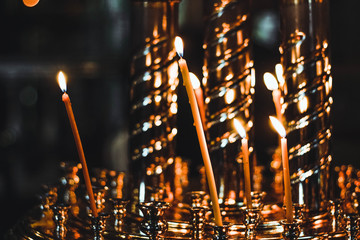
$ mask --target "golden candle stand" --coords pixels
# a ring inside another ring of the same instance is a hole
[[[264,192],[253,192],[253,209],[247,209],[243,202],[221,205],[221,214],[224,222],[223,226],[214,226],[212,213],[208,194],[202,191],[190,191],[184,195],[183,201],[166,202],[161,187],[152,192],[153,201],[138,202],[127,191],[132,192],[131,188],[112,184],[114,179],[114,171],[102,170],[100,174],[92,178],[94,186],[93,187],[99,216],[94,218],[89,207],[89,200],[82,182],[78,182],[78,166],[68,166],[67,175],[63,177],[61,182],[44,187],[44,192],[40,195],[41,203],[26,214],[7,234],[5,239],[357,239],[359,225],[358,204],[358,194],[354,194],[347,183],[347,188],[342,188],[344,181],[355,183],[359,180],[350,176],[344,179],[343,174],[350,170],[355,171],[350,167],[336,168],[339,178],[335,187],[339,188],[343,198],[337,198],[324,203],[324,208],[318,212],[311,212],[303,205],[294,203],[294,223],[288,223],[284,220],[285,216],[282,204],[278,202],[266,202],[272,191]],[[117,198],[119,195],[131,197],[129,199]],[[116,176],[124,176],[123,172],[117,172]],[[67,184],[70,182],[77,182],[79,183],[75,185]]]

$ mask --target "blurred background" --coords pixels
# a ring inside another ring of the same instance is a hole
[[[0,4],[0,122],[0,195],[2,209],[0,226],[1,234],[14,224],[27,211],[38,202],[37,194],[41,191],[41,184],[55,183],[60,175],[60,161],[79,161],[64,106],[61,100],[61,92],[56,81],[56,73],[62,69],[68,76],[68,88],[89,168],[101,167],[126,171],[128,166],[128,135],[129,67],[132,52],[131,45],[131,19],[137,16],[130,16],[131,0],[76,1],[70,0],[41,0],[33,7],[28,7],[20,0],[2,0]],[[360,48],[356,36],[360,35],[359,21],[356,11],[360,6],[360,2],[348,0],[340,1],[330,0],[330,43],[333,79],[333,139],[332,148],[335,165],[351,164],[360,169],[360,162],[356,151],[360,145],[359,135],[360,133],[359,90]],[[278,1],[253,0],[252,21],[253,48],[257,82],[255,101],[255,148],[260,164],[267,166],[271,159],[270,149],[276,147],[277,137],[268,125],[268,116],[275,113],[270,92],[264,86],[262,76],[267,71],[274,73],[274,65],[280,61],[278,48],[280,38]],[[190,70],[201,77],[202,60],[203,28],[204,23],[202,0],[184,0],[180,2],[179,25],[179,34],[184,38],[185,54]],[[187,100],[182,98],[179,103],[179,137],[178,155],[200,163],[201,158]]]

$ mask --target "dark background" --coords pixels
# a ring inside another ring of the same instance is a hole
[[[11,226],[32,206],[38,203],[37,196],[41,190],[41,185],[57,181],[59,174],[59,162],[64,161],[77,161],[77,155],[66,113],[61,98],[61,92],[56,82],[56,73],[62,69],[68,76],[68,91],[71,98],[89,167],[105,167],[118,170],[126,170],[127,166],[128,72],[131,53],[131,29],[130,2],[126,0],[81,1],[67,0],[40,0],[39,4],[32,8],[25,7],[20,0],[2,0],[0,5],[0,197],[2,209],[0,229],[2,233]],[[360,145],[360,141],[358,137],[360,133],[359,90],[360,47],[357,38],[360,34],[359,21],[357,14],[360,2],[348,0],[339,1],[330,0],[330,43],[333,80],[333,154],[335,164],[353,164],[356,168],[360,167],[359,158],[356,151]],[[276,145],[276,134],[269,129],[267,117],[274,113],[271,96],[262,83],[262,74],[267,71],[274,72],[274,65],[279,62],[279,20],[278,1],[253,0],[253,30],[254,56],[257,80],[255,103],[255,142],[260,161],[266,166],[270,161],[269,149]],[[201,76],[203,27],[202,6],[201,0],[183,0],[180,7],[179,33],[183,38],[186,45],[185,53],[190,70]],[[179,148],[179,154],[195,161],[200,158],[196,138],[185,129],[193,129],[184,127],[178,131],[184,131],[179,142],[185,142],[192,147],[191,152],[184,146]],[[178,115],[191,126],[191,115]],[[183,114],[181,108],[186,106],[180,101],[179,114]]]

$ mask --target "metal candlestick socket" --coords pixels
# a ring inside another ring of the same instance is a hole
[[[293,206],[293,216],[294,218],[299,220],[303,220],[304,216],[305,208],[306,207],[305,204],[294,203],[292,204]],[[286,213],[286,207],[284,204],[283,209]]]
[[[231,224],[229,223],[224,222],[222,226],[220,226],[214,225],[213,228],[214,229],[213,240],[224,240],[229,238],[228,231]]]
[[[297,219],[293,219],[293,222],[289,223],[288,224],[287,220],[281,220],[280,222],[284,229],[282,235],[284,239],[285,240],[297,240],[300,234],[300,226],[302,222],[301,220]]]
[[[170,204],[166,202],[144,202],[138,204],[139,209],[141,210],[144,216],[143,220],[140,225],[140,230],[144,233],[151,239],[157,239],[158,236],[163,233],[167,230],[167,223],[163,218],[164,211],[170,207]]]
[[[202,239],[204,235],[204,229],[206,213],[208,211],[208,207],[204,206],[205,207],[192,207],[190,211],[191,212],[192,220],[191,222],[192,226],[192,235],[193,239]]]
[[[53,219],[55,223],[55,233],[56,237],[60,239],[64,239],[66,235],[67,230],[66,229],[65,224],[68,218],[68,215],[69,205],[61,204],[57,205],[52,205],[51,207],[53,211],[54,215],[53,214]]]
[[[204,191],[192,191],[189,193],[191,200],[191,207],[200,207],[204,206],[204,199],[206,195],[206,192]]]
[[[252,202],[252,206],[255,208],[259,209],[263,209],[264,204],[263,201],[264,198],[266,194],[266,192],[258,191],[252,191],[251,194]]]
[[[102,213],[98,215],[98,217],[91,216],[90,218],[91,220],[91,229],[93,230],[94,236],[94,240],[102,240],[104,239],[102,235],[106,227],[106,222],[109,217],[109,214],[104,214]]]
[[[359,231],[359,215],[355,213],[346,213],[345,215],[346,225],[346,229],[348,233],[349,239],[350,240],[357,239],[357,238]]]
[[[249,209],[250,208],[245,208],[244,211],[245,216],[244,221],[245,227],[246,225],[246,230],[245,234],[247,239],[254,239],[255,237],[255,230],[261,219],[261,209],[257,208],[253,208]]]
[[[126,211],[127,204],[129,203],[129,200],[125,200],[120,198],[111,198],[110,200],[112,201],[113,205],[113,214],[115,219],[114,224],[114,229],[119,232],[122,231],[123,226],[125,221]]]

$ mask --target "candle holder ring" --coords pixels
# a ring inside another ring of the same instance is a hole
[[[300,226],[302,223],[302,221],[298,219],[293,219],[293,222],[290,223],[286,221],[288,220],[281,220],[280,223],[283,227],[284,230],[283,231],[282,235],[284,239],[285,240],[295,240],[299,238],[300,232]]]

